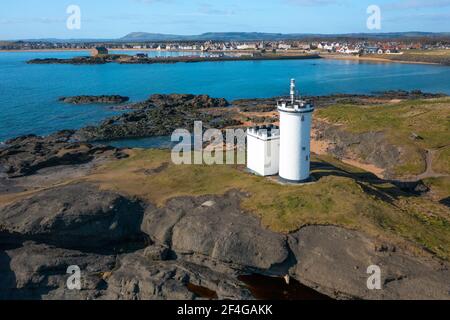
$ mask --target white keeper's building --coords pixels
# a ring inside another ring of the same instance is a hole
[[[282,180],[296,183],[308,180],[310,176],[310,143],[312,116],[314,109],[314,105],[302,99],[297,93],[295,87],[295,80],[291,79],[290,98],[281,100],[277,102],[278,110],[280,114],[280,126],[266,126],[249,128],[247,131],[247,166],[249,170],[262,176],[272,176],[278,174]]]
[[[278,127],[274,126],[263,126],[261,127],[255,127],[247,129],[247,165],[250,170],[257,174],[264,176],[269,176],[278,174],[279,168],[279,161],[280,137],[280,131]]]

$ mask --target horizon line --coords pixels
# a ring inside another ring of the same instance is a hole
[[[26,38],[4,39],[0,39],[0,41],[8,41],[12,42],[23,41],[38,41],[51,40],[78,41],[82,40],[87,41],[115,41],[123,39],[132,34],[139,33],[153,35],[183,37],[191,37],[200,36],[208,34],[261,34],[266,35],[297,36],[338,36],[359,35],[370,36],[396,34],[420,33],[427,34],[446,34],[450,35],[450,31],[400,31],[378,32],[357,32],[335,33],[294,33],[272,32],[250,31],[213,31],[194,34],[186,34],[164,33],[141,31],[137,31],[131,32],[121,37],[116,37],[112,38],[102,37],[76,38],[43,37],[37,38]],[[253,41],[249,39],[245,41]],[[256,42],[258,39],[254,39]],[[187,41],[193,41],[192,39]]]

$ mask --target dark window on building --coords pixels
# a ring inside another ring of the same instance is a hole
[[[306,156],[306,161],[310,160],[309,159],[309,156]]]
[[[302,147],[302,150],[305,151],[306,151],[306,147]]]
[[[305,120],[305,118],[303,114],[301,120],[303,123]]]

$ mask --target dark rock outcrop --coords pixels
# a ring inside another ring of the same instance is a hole
[[[19,241],[26,239],[54,244],[61,247],[95,249],[102,249],[106,246],[127,241],[142,239],[140,228],[144,209],[140,202],[128,199],[112,192],[101,191],[89,184],[81,183],[59,187],[39,192],[30,197],[16,202],[0,209],[0,229]]]
[[[105,64],[111,62],[105,55],[104,57],[100,56],[98,57],[76,57],[69,59],[48,58],[40,59],[33,59],[26,62],[29,64],[63,64],[84,65],[88,65]]]
[[[213,98],[207,95],[178,94],[163,95],[161,94],[153,94],[146,102],[158,107],[166,107],[171,108],[182,107],[192,109],[217,108],[227,107],[229,104],[225,99],[221,98]]]
[[[156,261],[150,260],[143,255],[141,251],[135,253],[121,256],[117,259],[119,267],[106,280],[108,284],[108,289],[105,293],[104,298],[109,299],[144,300],[153,299],[188,300],[208,298],[192,289],[192,285],[205,288],[213,293],[219,299],[252,299],[251,295],[237,278],[237,272],[224,265],[216,263],[210,265],[204,261],[197,261],[193,262],[181,259],[166,261]]]
[[[105,288],[106,283],[102,278],[102,274],[111,271],[117,262],[114,256],[93,254],[73,250],[57,248],[53,246],[31,242],[26,242],[17,248],[11,248],[0,252],[0,299],[35,299],[82,300],[99,298]],[[80,282],[82,290],[69,290],[67,283],[68,277],[67,270],[69,266],[79,266],[81,273]]]
[[[242,195],[234,190],[221,197],[179,198],[169,201],[165,208],[148,208],[144,217],[142,230],[155,240],[170,245],[174,251],[185,254],[200,254],[222,262],[226,262],[260,270],[270,270],[272,266],[280,265],[288,259],[289,252],[285,236],[272,232],[261,227],[259,219],[243,212],[239,207]]]
[[[420,90],[413,90],[409,91],[403,90],[387,90],[389,91],[385,91],[377,93],[379,95],[384,98],[393,99],[405,99],[409,100],[422,99],[439,98],[447,96],[445,95],[447,94],[439,93],[431,93],[423,92]]]
[[[402,90],[381,91],[370,95],[364,94],[334,94],[322,96],[304,96],[305,99],[314,102],[316,108],[324,108],[332,105],[339,104],[365,105],[384,104],[389,102],[394,99],[408,100],[438,98],[444,97],[447,95],[440,93],[428,93],[417,90],[408,91]],[[276,103],[278,99],[285,98],[283,97],[275,97],[271,98],[247,99],[239,99],[232,102],[233,106],[239,107],[241,111],[248,112],[265,112],[276,111]]]
[[[41,169],[61,165],[67,165],[87,163],[95,159],[104,158],[123,158],[127,155],[115,148],[106,146],[95,146],[85,143],[80,143],[72,141],[73,131],[63,131],[47,137],[42,137],[31,135],[19,137],[5,142],[4,148],[0,149],[0,174],[4,174],[11,178],[24,176],[32,174]]]
[[[97,96],[85,95],[78,95],[80,96],[64,97],[60,97],[59,101],[70,104],[116,104],[123,103],[129,101],[129,97],[122,96],[118,95],[101,95]]]
[[[324,293],[337,298],[350,299],[356,298],[367,299],[450,299],[448,283],[450,276],[448,265],[436,260],[415,257],[406,254],[400,249],[364,235],[362,233],[331,226],[311,226],[303,228],[299,231],[289,236],[289,244],[298,262],[296,266],[292,271],[292,275],[310,287],[318,289]],[[367,285],[367,280],[371,274],[367,274],[367,268],[372,265],[380,266],[381,272],[381,290],[368,290]]]
[[[238,278],[240,274],[268,268],[285,260],[288,254],[286,237],[261,228],[257,219],[239,211],[240,194],[232,191],[223,197],[178,198],[171,200],[167,207],[159,209],[151,206],[146,213],[146,220],[141,224],[142,207],[137,202],[133,202],[111,192],[100,191],[92,185],[80,184],[59,187],[34,194],[30,198],[18,201],[0,211],[0,228],[10,248],[0,247],[0,269],[4,275],[0,281],[1,299],[191,299],[215,297],[221,299],[252,299],[250,292]],[[144,249],[135,248],[131,254],[108,250],[108,244],[112,241],[118,246],[128,243],[131,236],[139,234],[141,229],[151,234],[150,245]],[[81,290],[68,290],[66,283],[69,276],[66,272],[69,265],[79,266],[81,271]],[[181,213],[179,221],[169,214],[177,211]],[[210,292],[211,296],[204,296],[205,292]],[[17,240],[14,244],[10,238]]]
[[[252,299],[250,293],[237,278],[236,272],[223,265],[217,264],[209,266],[182,260],[165,261],[148,259],[142,250],[122,255],[102,255],[67,249],[62,249],[44,244],[37,244],[33,242],[26,242],[21,246],[0,251],[0,269],[2,276],[0,280],[0,299],[90,300],[94,299],[143,300],[155,300],[168,299],[179,300],[208,298],[192,290],[192,285],[205,288],[214,292],[217,298],[224,299]],[[67,273],[69,266],[77,266],[80,270],[80,290],[70,290],[67,285],[70,274]]]
[[[198,96],[190,95],[153,95],[147,100],[143,102],[126,106],[127,109],[134,109],[134,111],[107,119],[97,126],[91,126],[80,129],[76,132],[75,137],[82,141],[98,141],[119,139],[170,135],[174,130],[182,128],[192,130],[195,121],[202,121],[205,128],[211,127],[221,129],[228,126],[239,125],[240,122],[219,114],[213,112],[215,108],[227,106],[228,104],[226,100],[213,98],[203,95]],[[209,108],[212,112],[207,112]]]

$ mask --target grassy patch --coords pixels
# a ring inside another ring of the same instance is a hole
[[[411,133],[416,133],[424,140],[415,140],[414,143],[423,148],[436,148],[447,145],[450,140],[450,98],[441,98],[439,99],[404,101],[400,103],[394,104],[367,106],[345,105],[337,105],[318,110],[315,114],[318,118],[323,118],[335,123],[343,124],[348,130],[359,133],[373,131],[385,131],[395,140],[401,139],[397,142],[410,142]]]
[[[448,147],[443,148],[437,152],[436,156],[433,162],[433,171],[445,174],[450,174],[450,146],[446,146]]]
[[[411,143],[404,143],[401,145],[402,149],[402,161],[395,166],[395,172],[397,176],[401,176],[418,175],[426,171],[426,160],[425,151],[419,147]],[[401,144],[400,142],[396,144]]]
[[[222,194],[231,189],[239,189],[250,195],[242,201],[242,208],[260,217],[263,225],[277,232],[290,232],[309,224],[336,225],[361,230],[375,236],[379,235],[397,239],[401,238],[409,240],[419,246],[424,247],[445,259],[450,258],[450,238],[449,211],[447,207],[422,198],[409,198],[389,183],[373,185],[358,178],[361,171],[329,157],[312,159],[316,165],[313,174],[320,178],[317,182],[303,185],[281,185],[269,179],[248,174],[240,166],[214,165],[172,165],[169,151],[153,150],[134,150],[130,158],[113,162],[104,166],[87,178],[105,188],[140,197],[161,206],[169,199],[178,196],[195,196],[209,194]]]
[[[450,50],[440,49],[434,49],[432,50],[406,50],[403,54],[399,55],[375,55],[374,57],[384,58],[391,60],[401,61],[420,62],[429,63],[450,64]]]
[[[398,203],[404,212],[403,215],[394,221],[391,226],[394,231],[402,236],[422,245],[430,251],[447,260],[450,258],[450,217],[449,208],[431,201],[426,201],[419,198],[403,198]]]
[[[437,49],[435,50],[409,50],[408,49],[407,54],[411,55],[415,55],[434,56],[439,56],[450,57],[450,50],[442,49]]]

